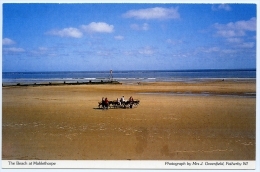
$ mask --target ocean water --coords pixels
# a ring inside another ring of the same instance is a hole
[[[149,70],[127,71],[113,71],[112,75],[109,71],[90,71],[68,72],[2,72],[2,83],[33,83],[56,82],[89,82],[90,80],[93,82],[97,82],[109,80],[115,80],[121,82],[159,82],[157,81],[166,82],[176,82],[180,81],[185,82],[194,82],[206,80],[211,79],[256,79],[256,69],[243,69],[239,70]]]

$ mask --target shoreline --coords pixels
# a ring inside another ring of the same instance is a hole
[[[85,79],[72,79],[74,80],[68,79],[39,79],[31,80],[23,79],[13,80],[3,79],[2,85],[3,87],[12,86],[36,86],[43,85],[45,86],[50,85],[48,86],[57,85],[63,85],[61,84],[67,85],[98,84],[110,84],[108,83],[115,84],[133,84],[152,83],[161,83],[159,82],[166,83],[185,83],[216,82],[220,81],[237,82],[242,82],[255,81],[256,83],[256,78],[184,78],[164,79],[160,79],[156,78],[152,79],[146,78],[139,79],[133,78],[134,79],[124,78],[119,78],[111,80],[107,79],[99,80],[101,79],[94,79],[92,78],[91,80]]]
[[[217,93],[203,92],[199,93],[185,92],[184,93],[180,92],[152,92],[148,93],[150,92],[146,92],[144,93],[137,93],[139,94],[150,95],[148,94],[154,95],[152,94],[157,95],[161,95],[178,96],[214,96],[231,97],[236,97],[240,98],[238,97],[245,98],[256,98],[256,93],[239,93],[241,94],[233,93],[229,93],[225,94],[221,93]]]

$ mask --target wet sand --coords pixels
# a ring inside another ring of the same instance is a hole
[[[255,160],[256,106],[256,98],[248,95],[256,93],[256,81],[246,80],[244,81],[220,81],[196,83],[151,83],[112,85],[90,85],[19,87],[3,87],[2,92],[2,159],[7,160],[34,160],[38,159],[45,160],[163,160]],[[102,97],[106,97],[111,101],[124,95],[127,98],[131,96],[141,102],[139,106],[132,109],[112,109],[106,110],[98,109],[98,103]]]

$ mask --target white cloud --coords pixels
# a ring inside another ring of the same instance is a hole
[[[139,50],[138,53],[140,54],[147,55],[151,55],[155,53],[154,49],[148,46],[146,47],[145,47]]]
[[[212,10],[215,11],[221,10],[230,11],[232,10],[230,6],[226,4],[222,4],[217,6],[213,5],[212,6]]]
[[[138,24],[131,24],[130,27],[135,30],[140,30],[140,28]]]
[[[26,51],[22,48],[17,48],[13,47],[11,48],[3,48],[4,52],[11,53],[19,53],[24,52]]]
[[[245,49],[254,48],[255,46],[255,42],[253,42],[248,41],[249,39],[252,41],[253,36],[250,34],[251,35],[250,37],[246,37],[249,31],[250,32],[255,32],[256,30],[256,18],[254,17],[249,20],[243,20],[235,22],[231,22],[226,24],[219,24],[217,23],[212,26],[216,29],[216,35],[225,38],[227,45],[227,46],[232,47],[233,47],[233,50],[232,51],[228,50],[223,50],[220,52],[226,53],[235,52],[239,52],[240,49]]]
[[[254,42],[245,42],[243,43],[238,45],[239,48],[253,48],[255,44]]]
[[[135,56],[136,54],[136,52],[134,51],[124,51],[122,52],[124,55],[131,56]]]
[[[255,44],[254,42],[244,42],[243,41],[244,40],[235,40],[235,42],[231,42],[230,45],[232,46],[227,46],[230,48],[226,49],[223,47],[198,47],[194,52],[194,54],[204,53],[209,54],[207,53],[221,54],[235,54],[245,50],[245,49],[252,48],[256,45]]]
[[[237,53],[237,51],[233,49],[226,49],[221,51],[224,53],[227,54],[233,54]]]
[[[142,27],[142,30],[148,30],[149,29],[149,25],[146,23],[144,23]]]
[[[16,42],[8,38],[4,38],[2,41],[2,45],[11,45],[16,44]]]
[[[239,21],[233,24],[232,22],[230,25],[230,27],[237,28],[243,30],[252,31],[256,31],[256,18],[254,17],[252,18],[251,19],[247,21],[241,20],[243,21]]]
[[[224,37],[230,37],[245,36],[246,35],[244,30],[219,30],[215,33],[219,36]]]
[[[103,50],[101,51],[97,51],[96,54],[100,56],[112,56],[112,52],[108,50]]]
[[[124,15],[123,13],[123,17],[128,18],[145,19],[178,19],[180,18],[180,14],[178,12],[178,7],[174,8],[168,8],[156,7],[154,8],[149,8],[145,9],[133,10],[127,11]]]
[[[84,31],[88,32],[92,32],[93,34],[93,32],[106,33],[112,33],[114,30],[114,26],[103,22],[93,22],[87,25],[82,25],[81,27]]]
[[[79,29],[70,27],[71,28],[65,28],[61,30],[53,30],[46,33],[46,34],[51,35],[63,37],[70,37],[77,38],[81,38],[83,34],[82,33]]]
[[[125,38],[123,36],[120,35],[113,37],[117,40],[123,40]]]
[[[45,47],[39,47],[38,49],[41,51],[47,51],[49,49]]]
[[[141,30],[145,31],[149,30],[149,25],[146,23],[142,24],[144,25],[132,24],[131,23],[130,27],[135,30]]]
[[[194,54],[203,53],[214,53],[219,52],[222,50],[218,47],[199,47],[195,50]]]
[[[228,11],[232,10],[230,9],[232,8],[228,5],[226,4],[222,4],[218,6],[218,9],[222,9]]]
[[[47,56],[49,52],[48,48],[44,47],[37,47],[39,48],[30,51],[30,55],[36,56],[45,55]]]
[[[184,42],[181,40],[176,40],[168,39],[167,38],[166,43],[174,45],[181,44]]]
[[[209,53],[216,52],[220,51],[220,48],[218,47],[210,47],[212,48],[204,49],[204,52]]]
[[[226,42],[233,43],[239,43],[243,42],[243,39],[238,38],[234,38],[233,37],[225,39],[228,41]]]
[[[216,35],[224,37],[233,37],[244,36],[246,35],[246,31],[256,31],[256,18],[254,17],[249,20],[245,21],[245,20],[238,21],[234,23],[235,22],[231,22],[227,24],[222,24],[216,23],[212,26],[218,31],[216,31]]]
[[[80,29],[71,27],[69,28],[65,28],[61,30],[52,30],[48,32],[47,32],[44,34],[58,36],[62,37],[66,37],[81,38],[83,35],[82,31],[88,32],[90,33],[94,32],[105,33],[110,33],[114,31],[114,27],[113,25],[109,25],[106,23],[101,22],[95,23],[97,22],[93,22],[88,25],[83,25],[79,28]]]

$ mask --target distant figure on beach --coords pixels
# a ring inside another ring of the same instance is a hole
[[[108,109],[109,102],[107,98],[105,98],[105,108]]]
[[[133,102],[133,98],[132,95],[129,99],[129,102]]]
[[[121,106],[122,104],[125,100],[124,101],[124,96],[122,96],[120,100],[121,105],[120,103]]]
[[[102,106],[103,110],[105,106],[105,100],[103,96],[102,98]]]
[[[133,101],[134,101],[132,95],[129,99],[130,107],[131,109],[133,105]]]

